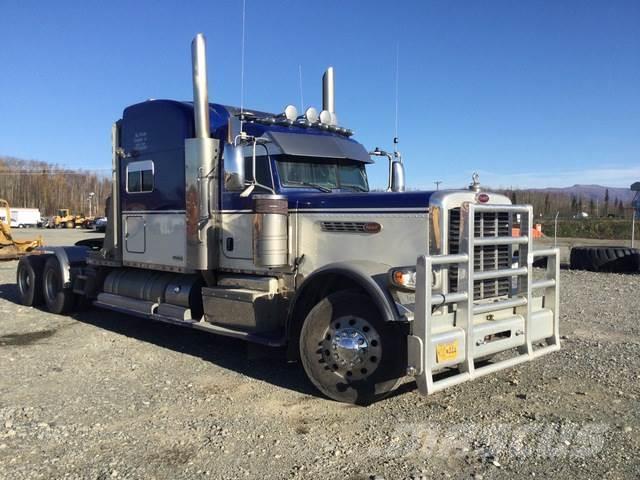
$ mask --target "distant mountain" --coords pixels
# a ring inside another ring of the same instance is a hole
[[[524,189],[525,191],[562,194],[570,196],[582,197],[582,201],[595,200],[604,201],[607,188],[609,192],[609,200],[612,204],[617,198],[626,204],[633,199],[635,193],[627,188],[609,187],[598,185],[581,185],[577,184],[570,187],[558,188],[530,189]]]

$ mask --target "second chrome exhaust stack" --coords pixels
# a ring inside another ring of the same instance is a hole
[[[193,100],[194,117],[195,125],[195,138],[210,138],[210,123],[208,94],[207,75],[206,52],[206,38],[202,33],[198,33],[193,40],[191,45],[192,55]]]
[[[322,94],[322,110],[329,112],[331,116],[331,125],[337,125],[337,117],[335,111],[335,94],[334,71],[333,67],[329,67],[323,75],[322,84],[323,82]]]

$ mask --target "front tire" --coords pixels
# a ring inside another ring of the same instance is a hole
[[[73,292],[70,288],[64,288],[61,267],[57,257],[50,257],[45,264],[43,272],[43,288],[44,298],[48,311],[52,313],[59,314],[67,313],[73,308],[75,299]]]
[[[406,371],[406,339],[398,325],[391,325],[382,320],[379,313],[368,296],[350,291],[341,291],[330,295],[318,303],[310,312],[304,322],[301,332],[299,345],[302,364],[309,379],[320,392],[336,401],[354,404],[367,405],[390,394],[399,384]]]
[[[22,305],[29,306],[40,306],[44,301],[43,292],[41,286],[42,284],[43,270],[46,257],[39,255],[31,255],[22,257],[19,261],[16,273],[16,281],[18,289],[19,300]]]

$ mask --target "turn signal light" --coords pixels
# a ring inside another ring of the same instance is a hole
[[[416,284],[416,271],[414,267],[405,267],[403,268],[398,268],[390,270],[390,280],[393,285],[399,288],[410,290],[415,290]]]

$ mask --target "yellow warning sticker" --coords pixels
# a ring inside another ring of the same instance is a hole
[[[436,344],[436,359],[437,363],[441,363],[457,359],[458,353],[458,340],[448,343]]]

